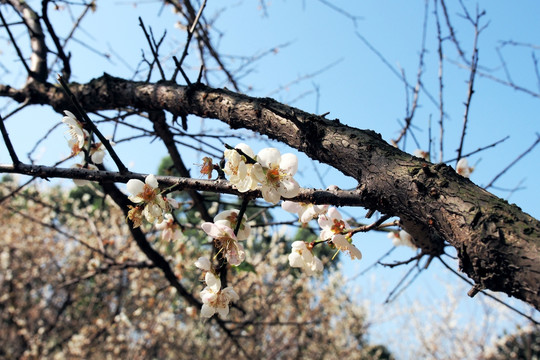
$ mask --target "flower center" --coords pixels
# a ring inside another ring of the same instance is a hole
[[[331,227],[331,231],[335,234],[341,234],[345,228],[345,224],[343,220],[339,220],[335,219],[333,220],[333,224]]]
[[[279,183],[281,175],[278,167],[272,169],[268,169],[266,175],[268,182],[272,184],[276,184]]]
[[[146,203],[150,203],[151,202],[155,199],[156,195],[156,194],[153,188],[147,184],[145,184],[143,188],[142,197]]]

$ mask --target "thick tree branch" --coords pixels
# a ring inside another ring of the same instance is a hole
[[[105,75],[86,84],[72,84],[70,88],[87,111],[130,107],[145,111],[164,110],[178,116],[189,114],[222,120],[233,128],[246,128],[259,132],[299,150],[316,160],[326,163],[358,181],[359,205],[390,215],[400,217],[404,227],[415,239],[424,252],[435,256],[441,255],[445,240],[457,249],[461,268],[479,287],[503,292],[521,299],[540,309],[540,222],[522,211],[477,186],[444,164],[432,164],[403,152],[390,145],[375,132],[351,127],[285,105],[268,98],[255,98],[222,89],[213,89],[200,84],[181,86],[165,82],[152,84],[129,81]],[[0,95],[11,95],[13,99],[28,98],[32,104],[48,104],[60,112],[68,105],[68,99],[55,86],[35,83],[20,91],[0,88]]]

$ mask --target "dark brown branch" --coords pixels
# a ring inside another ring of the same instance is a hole
[[[0,11],[0,19],[7,32],[10,39],[11,43],[14,47],[16,51],[20,61],[23,65],[27,72],[28,76],[32,76],[32,72],[30,68],[26,62],[24,57],[19,47],[18,48],[18,43],[14,37],[9,26],[6,21],[3,15],[1,9]]]
[[[48,32],[55,46],[57,54],[63,64],[62,75],[68,82],[71,76],[70,57],[64,53],[64,47],[61,43],[49,19],[48,14],[48,6],[51,0],[42,0],[42,18],[44,22]]]
[[[0,114],[0,131],[4,140],[6,146],[12,160],[13,164],[15,168],[21,163],[14,149],[12,144],[8,133],[6,128],[5,127],[4,120]]]
[[[326,163],[357,180],[359,185],[355,193],[357,205],[400,218],[404,229],[412,235],[426,254],[441,255],[446,241],[456,248],[462,269],[476,282],[488,289],[506,292],[540,309],[540,222],[514,206],[480,188],[444,164],[435,165],[405,153],[390,145],[373,131],[361,130],[287,106],[269,98],[255,98],[223,89],[214,89],[201,84],[195,84],[189,87],[165,83],[152,84],[130,81],[105,75],[86,84],[74,84],[70,87],[87,111],[132,107],[145,111],[164,110],[174,115],[187,114],[218,119],[233,128],[246,128],[259,132],[299,150],[313,159]],[[32,84],[32,103],[43,103],[61,111],[69,100],[52,86]],[[0,96],[3,89],[14,98],[27,99],[29,89],[15,91],[0,88]],[[325,196],[317,197],[306,202],[329,203]],[[336,196],[333,200],[342,200]]]

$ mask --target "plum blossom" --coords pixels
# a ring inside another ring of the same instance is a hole
[[[469,178],[471,173],[474,171],[474,167],[469,167],[467,158],[461,158],[458,162],[456,168],[456,172],[464,177]]]
[[[232,210],[227,210],[222,212],[218,214],[214,217],[214,222],[221,220],[227,221],[226,225],[230,228],[235,230],[238,223],[238,218],[239,210],[234,209]],[[251,227],[248,223],[248,219],[244,213],[241,223],[240,227],[237,234],[236,233],[237,240],[246,240],[249,236],[251,231]]]
[[[301,241],[296,241],[291,244],[292,248],[292,252],[288,255],[289,265],[292,267],[301,268],[308,275],[312,275],[321,272],[323,269],[323,265],[320,259],[313,255],[310,249],[307,247],[305,242]]]
[[[142,214],[148,222],[153,223],[156,219],[162,223],[164,214],[170,210],[170,205],[166,198],[161,195],[156,177],[152,173],[145,178],[144,184],[141,180],[135,179],[129,180],[127,184],[127,191],[132,194],[127,197],[133,202],[140,205],[143,204]],[[138,206],[132,209],[140,209],[142,206]],[[138,216],[138,214],[133,214],[134,216]]]
[[[266,148],[257,153],[257,163],[253,165],[253,172],[258,181],[261,185],[261,189],[264,199],[270,203],[277,204],[281,197],[288,198],[294,197],[299,194],[300,189],[299,185],[293,177],[297,173],[298,161],[296,155],[289,153],[281,155],[280,151],[275,148]]]
[[[201,316],[208,318],[212,317],[217,312],[220,316],[225,317],[229,314],[229,303],[232,301],[239,301],[239,296],[231,286],[221,289],[221,282],[219,278],[211,272],[207,272],[205,276],[206,287],[200,293],[203,304],[201,310]]]
[[[241,143],[236,145],[234,149],[225,149],[224,154],[225,160],[227,161],[223,170],[225,174],[227,174],[231,183],[235,185],[239,192],[246,192],[257,188],[257,179],[252,175],[253,164],[244,156],[237,151],[235,149],[241,150],[246,155],[253,159],[255,156],[253,151],[247,144]]]
[[[343,219],[337,208],[331,207],[327,214],[319,215],[318,222],[321,228],[320,238],[323,240],[330,240],[335,245],[338,250],[346,252],[350,255],[351,259],[361,259],[362,255],[359,249],[351,243],[349,241],[351,235],[343,235],[344,230],[350,229],[350,225]]]
[[[213,223],[209,222],[201,223],[201,228],[211,237],[214,239],[217,248],[224,252],[224,255],[228,262],[232,265],[238,266],[245,260],[245,253],[243,245],[236,240],[238,240],[233,230],[230,226],[230,222],[227,220],[218,220]]]
[[[417,248],[414,244],[412,238],[412,236],[404,230],[400,230],[399,232],[390,232],[387,237],[391,239],[394,246],[406,246],[410,247],[414,249],[418,249]]]
[[[211,271],[211,264],[210,260],[206,257],[199,257],[197,261],[194,263],[196,267],[204,271]]]
[[[416,149],[413,153],[413,155],[417,157],[422,158],[427,161],[430,161],[430,153],[420,149]]]
[[[308,203],[302,203],[290,201],[285,201],[280,205],[284,210],[293,213],[297,213],[299,217],[300,222],[307,223],[317,216],[325,213],[328,209],[329,205],[316,205]]]
[[[175,221],[174,216],[170,213],[166,213],[164,216],[162,221],[156,224],[156,229],[162,231],[161,236],[162,240],[167,241],[179,240],[182,236],[182,232],[179,225]]]
[[[82,123],[78,121],[74,114],[67,110],[64,111],[65,116],[62,118],[62,122],[67,125],[69,129],[67,132],[70,136],[68,143],[72,151],[72,155],[77,155],[84,147],[85,143],[89,136],[88,132],[83,128]]]
[[[102,164],[104,158],[106,154],[106,149],[104,144],[100,142],[92,145],[90,151],[90,156],[93,163],[98,164]],[[112,140],[108,139],[109,142],[111,146],[114,146],[115,144]]]

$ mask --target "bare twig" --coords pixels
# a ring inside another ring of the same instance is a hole
[[[159,46],[155,41],[155,40],[152,33],[152,36],[148,33],[146,29],[143,21],[141,17],[139,17],[139,25],[142,29],[149,45],[151,51],[154,58],[154,63],[156,63],[160,72],[160,73],[162,80],[165,80],[165,74],[161,65],[158,54]],[[160,44],[165,35],[165,32],[160,42]]]
[[[486,190],[491,187],[492,187],[496,180],[502,176],[505,173],[521,159],[526,155],[532,151],[540,141],[540,134],[536,133],[537,138],[532,145],[528,148],[514,160],[498,174],[483,188],[486,189]]]
[[[540,325],[540,322],[528,315],[524,313],[516,308],[501,300],[487,292],[481,289],[477,289],[479,292],[499,303],[520,315],[526,318],[535,324]],[[439,261],[450,271],[464,281],[470,285],[475,286],[472,282],[460,274],[447,264],[439,257]]]
[[[459,146],[457,150],[457,158],[456,162],[460,160],[462,156],[463,147],[469,118],[469,112],[471,104],[472,97],[474,92],[474,81],[476,77],[476,73],[478,65],[478,40],[480,33],[482,30],[479,23],[481,18],[484,14],[484,12],[479,13],[477,8],[477,13],[474,20],[471,18],[463,4],[461,5],[466,13],[467,18],[473,23],[475,32],[474,40],[473,45],[473,51],[471,60],[470,64],[470,74],[468,84],[467,98],[465,102],[465,112],[463,118],[463,126]]]
[[[14,37],[9,26],[6,21],[3,15],[1,9],[0,11],[0,19],[7,32],[10,39],[11,43],[14,47],[16,51],[20,61],[23,65],[28,75],[28,76],[32,76],[32,72],[30,68],[26,62],[24,56],[22,52],[18,46],[18,43]]]
[[[413,90],[413,100],[410,112],[408,110],[404,122],[405,120],[405,125],[396,139],[391,141],[395,144],[398,144],[408,131],[416,111],[418,104],[419,94],[422,84],[422,77],[424,66],[424,55],[426,52],[426,46],[425,46],[427,30],[428,8],[429,1],[425,1],[424,13],[424,17],[422,38],[421,51],[419,57],[419,62],[417,72],[417,77],[416,84]],[[405,84],[407,84],[406,79],[404,79]]]
[[[13,163],[14,167],[17,168],[20,163],[21,163],[14,149],[8,133],[6,128],[5,127],[4,121],[1,115],[0,116],[0,130],[5,143]]]

